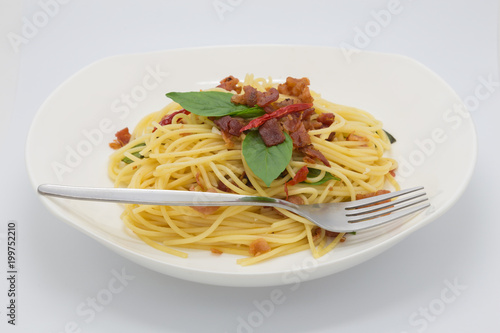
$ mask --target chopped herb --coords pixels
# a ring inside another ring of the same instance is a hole
[[[320,180],[316,182],[312,183],[308,183],[306,184],[313,185],[320,185],[328,181],[333,179],[338,181],[342,180],[341,179],[335,176],[330,173],[326,172],[323,178]],[[309,169],[308,178],[314,178],[320,175],[321,171],[322,170],[311,168],[307,168]],[[307,182],[302,182],[305,183]]]
[[[387,135],[389,140],[391,144],[395,143],[397,141],[394,137],[394,136],[390,134],[390,133],[385,130],[383,130],[386,134]]]
[[[141,152],[136,152],[132,153],[132,155],[140,159],[144,158],[144,156],[139,153]],[[128,164],[132,163],[133,161],[133,160],[127,157],[125,157],[121,160],[124,162]],[[135,146],[131,148],[133,149],[134,148],[146,146],[146,144],[145,143],[141,143],[136,145]]]

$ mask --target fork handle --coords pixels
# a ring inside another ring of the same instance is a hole
[[[283,200],[267,197],[238,195],[234,194],[205,192],[187,191],[144,189],[118,188],[104,188],[82,187],[48,184],[43,184],[38,187],[38,192],[43,195],[72,199],[96,201],[101,201],[121,203],[129,203],[151,205],[182,206],[266,206],[284,208],[292,211],[297,210],[298,206],[292,203]]]

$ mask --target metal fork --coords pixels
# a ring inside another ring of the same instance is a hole
[[[250,196],[222,193],[144,189],[114,188],[93,188],[46,184],[38,186],[38,193],[45,195],[72,199],[153,205],[180,206],[266,206],[286,209],[307,219],[326,230],[337,232],[353,232],[373,227],[404,217],[422,210],[430,206],[423,187],[417,187],[354,201],[337,203],[328,203],[304,205],[298,205],[284,200],[266,197]]]

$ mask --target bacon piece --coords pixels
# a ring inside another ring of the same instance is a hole
[[[274,107],[273,104],[270,104],[265,106],[264,105],[263,110],[267,113],[271,113],[277,110],[278,109]]]
[[[306,180],[309,172],[309,170],[306,165],[302,167],[302,168],[298,170],[294,177],[290,181],[286,182],[284,186],[284,190],[286,194],[286,200],[290,201],[288,195],[288,185],[292,186],[297,184]]]
[[[280,118],[286,115],[291,113],[303,111],[312,107],[312,103],[303,103],[299,104],[295,104],[286,106],[281,108],[277,110],[272,113],[266,114],[252,120],[244,127],[239,131],[241,132],[253,128],[261,126],[265,122],[270,119],[275,118]]]
[[[204,215],[210,215],[214,213],[218,210],[219,206],[189,206]]]
[[[332,113],[322,113],[318,116],[317,121],[320,122],[324,127],[328,127],[332,125],[335,119],[335,115]]]
[[[271,103],[263,107],[264,111],[267,113],[271,113],[275,111],[280,108],[290,105],[294,104],[298,104],[299,103],[290,98],[286,98],[286,99],[279,102],[277,102]]]
[[[214,122],[218,127],[221,131],[224,131],[234,136],[239,137],[241,128],[244,126],[244,120],[245,119],[237,117],[225,116],[223,117],[215,120]]]
[[[378,191],[370,193],[358,194],[356,194],[356,200],[358,200],[371,197],[380,195],[390,193],[390,191],[388,190],[378,190]],[[389,200],[385,201],[383,202],[389,202]]]
[[[378,190],[378,191],[370,193],[361,194],[357,194],[356,196],[356,200],[365,199],[363,198],[368,198],[384,194],[390,193],[390,191],[386,190]],[[373,206],[389,202],[392,200],[388,199],[387,200],[381,201],[380,202],[365,206],[368,207]],[[387,215],[386,213],[385,215],[381,215],[383,216]],[[394,206],[389,206],[392,207]]]
[[[211,253],[216,255],[220,255],[224,253],[220,250],[215,248],[210,248]]]
[[[278,90],[274,88],[271,88],[264,92],[259,91],[255,88],[248,85],[243,87],[244,94],[234,95],[232,96],[231,101],[235,104],[239,104],[246,105],[252,107],[256,105],[263,108],[278,100],[279,96]]]
[[[233,95],[231,99],[231,102],[235,104],[239,104],[246,105],[250,107],[256,106],[257,102],[257,96],[258,90],[253,87],[249,85],[243,87],[243,89],[244,93],[239,95]]]
[[[320,160],[324,165],[329,166],[331,165],[324,155],[311,144],[299,149],[306,155],[306,156],[314,160],[316,158]],[[311,160],[305,160],[308,162]]]
[[[199,171],[195,176],[196,182],[201,188],[204,192],[206,189],[206,188],[202,178],[201,179],[201,174]]]
[[[298,128],[294,131],[289,133],[293,141],[293,147],[296,148],[303,148],[311,144],[311,139],[305,128],[303,122],[300,122],[297,127]]]
[[[212,214],[219,209],[220,206],[190,206],[190,207],[204,215],[208,215]],[[218,191],[213,188],[209,188],[206,192],[217,193],[217,192]],[[198,175],[199,173],[196,176],[196,180],[199,185],[203,188],[205,187],[200,184]]]
[[[395,169],[391,170],[390,169],[389,174],[393,177],[395,177],[396,176],[395,171]]]
[[[303,201],[302,197],[298,196],[292,196],[288,197],[287,201],[288,201],[295,204],[299,205],[303,205],[304,203],[304,199]]]
[[[301,115],[298,113],[295,113],[287,115],[287,117],[282,118],[282,123],[285,130],[290,133],[298,130],[298,128],[301,123]]]
[[[235,143],[234,142],[233,140],[234,136],[225,131],[221,131],[221,135],[226,144],[227,147],[229,148],[233,148]]]
[[[335,238],[341,233],[325,230],[325,236]],[[341,243],[345,242],[346,238],[345,239],[345,234],[340,240]]]
[[[219,180],[217,185],[217,189],[218,189],[224,192],[228,192],[229,194],[230,190],[221,180]]]
[[[268,120],[262,125],[259,127],[258,131],[266,146],[269,147],[277,145],[285,141],[285,136],[277,119],[273,118]]]
[[[353,132],[349,134],[346,139],[348,141],[349,141],[368,142],[369,140],[368,138],[360,135],[358,135]],[[365,144],[364,144],[360,146],[365,147],[367,146],[366,142]]]
[[[296,104],[298,103],[294,100],[290,98],[287,98],[279,102],[277,102],[273,104],[276,108],[276,109],[280,109],[279,108],[294,104]]]
[[[239,83],[239,79],[236,78],[231,75],[227,77],[220,81],[220,85],[216,86],[219,88],[222,88],[228,91],[235,91],[239,94],[240,93],[242,88],[239,86],[236,85]]]
[[[131,136],[128,127],[127,127],[115,133],[115,135],[116,139],[108,145],[113,149],[118,149],[124,146],[129,143]]]
[[[298,130],[301,121],[303,123],[306,130],[313,128],[313,126],[310,126],[311,121],[310,120],[311,115],[315,112],[315,108],[309,108],[299,113],[294,113],[290,114],[283,120],[284,128],[289,132],[293,132],[297,130]]]
[[[291,96],[294,96],[304,103],[313,103],[313,98],[310,93],[308,85],[311,83],[308,78],[297,79],[291,77],[287,77],[286,82],[282,84],[278,85],[278,89],[279,93]]]
[[[312,232],[313,234],[313,240],[317,240],[321,235],[322,231],[324,230],[325,236],[334,238],[338,236],[341,233],[322,229],[322,228],[317,227],[319,228],[315,228]],[[345,236],[343,236],[340,240],[340,242],[344,242],[345,240]]]
[[[260,238],[255,240],[251,243],[249,247],[249,251],[250,255],[255,256],[257,256],[265,253],[270,251],[272,249],[271,248],[267,241],[263,238]]]
[[[257,102],[256,104],[261,107],[264,107],[279,99],[279,94],[278,90],[274,88],[270,88],[265,92],[258,92],[257,95]]]

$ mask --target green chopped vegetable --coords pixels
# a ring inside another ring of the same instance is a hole
[[[141,152],[136,152],[132,153],[132,155],[140,159],[144,158],[144,156],[139,153]],[[124,162],[128,164],[132,163],[133,161],[133,160],[127,157],[125,157],[121,160]],[[146,144],[145,143],[141,143],[132,147],[132,149],[134,148],[146,146]]]
[[[320,180],[316,182],[312,183],[308,183],[306,184],[313,185],[320,185],[332,179],[340,181],[341,179],[335,176],[330,173],[326,172],[323,178]],[[308,178],[313,178],[319,176],[319,175],[321,172],[321,170],[312,168],[307,168],[309,169]],[[301,183],[305,183],[307,182],[303,182]]]
[[[388,137],[391,144],[395,143],[397,141],[392,134],[391,134],[385,130],[383,130],[386,134]]]

